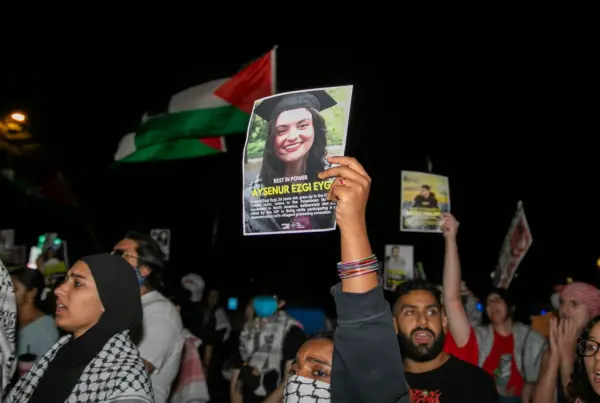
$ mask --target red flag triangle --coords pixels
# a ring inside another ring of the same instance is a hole
[[[210,138],[200,138],[199,141],[208,146],[222,152],[226,151],[223,137],[212,137]]]
[[[251,113],[254,102],[258,99],[266,97],[274,94],[275,54],[275,48],[240,71],[215,91],[216,95],[249,114]]]

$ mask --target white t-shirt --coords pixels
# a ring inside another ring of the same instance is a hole
[[[166,403],[171,391],[171,387],[179,371],[184,339],[182,321],[179,313],[174,305],[160,293],[152,290],[141,297],[143,312],[143,336],[138,348],[142,358],[152,364],[155,369],[151,376],[155,399],[155,403]]]

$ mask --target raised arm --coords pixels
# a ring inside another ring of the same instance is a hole
[[[334,339],[334,353],[331,379],[332,401],[344,403],[352,401],[356,403],[371,402],[392,403],[409,401],[400,351],[389,305],[384,298],[382,289],[378,276],[378,263],[372,252],[366,230],[365,212],[371,180],[364,169],[355,159],[346,157],[331,157],[329,162],[341,165],[330,169],[318,175],[322,179],[336,177],[327,198],[337,203],[336,218],[340,230],[341,244],[341,261],[338,268],[342,282],[331,289],[337,305],[338,325]]]
[[[452,214],[446,212],[443,216],[443,233],[445,240],[444,271],[443,272],[443,302],[448,321],[449,330],[458,348],[466,346],[471,332],[471,325],[461,300],[461,269],[457,241],[458,223]]]

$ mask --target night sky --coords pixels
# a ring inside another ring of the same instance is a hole
[[[384,243],[415,244],[415,257],[434,281],[440,281],[443,246],[442,236],[399,232],[400,170],[427,170],[426,156],[431,155],[435,172],[450,176],[452,211],[460,221],[459,242],[465,280],[479,295],[484,293],[518,200],[523,200],[534,241],[512,286],[523,304],[548,298],[552,284],[567,277],[595,281],[600,236],[597,232],[597,168],[593,143],[600,85],[590,55],[559,35],[542,33],[543,27],[528,20],[472,15],[454,16],[451,22],[424,21],[416,28],[399,30],[397,36],[358,42],[344,39],[343,35],[303,45],[278,43],[278,91],[351,84],[355,85],[346,154],[358,158],[374,179],[367,218],[374,251],[382,258]],[[128,229],[172,228],[171,278],[195,270],[216,286],[231,288],[231,295],[250,293],[270,275],[270,288],[293,300],[311,295],[314,302],[329,304],[328,287],[336,282],[335,264],[339,259],[338,232],[312,235],[291,235],[244,238],[241,234],[241,167],[244,135],[228,137],[228,154],[194,160],[114,167],[113,158],[120,137],[133,130],[145,111],[161,110],[173,93],[211,79],[231,76],[244,64],[268,51],[275,43],[223,43],[209,47],[198,41],[159,47],[139,34],[85,42],[85,46],[32,43],[21,61],[4,65],[0,112],[22,111],[28,116],[33,134],[45,145],[42,159],[21,161],[19,165],[24,170],[62,169],[77,197],[81,210],[46,205],[18,194],[2,183],[3,228],[16,227],[18,242],[32,244],[40,233],[57,230],[68,242],[74,258],[99,250],[109,250]],[[215,215],[220,216],[217,241],[210,245]],[[93,242],[83,223],[88,221],[99,242]]]

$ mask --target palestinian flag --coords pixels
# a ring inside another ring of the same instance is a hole
[[[274,94],[275,78],[275,48],[244,68],[233,77],[210,81],[183,91],[173,96],[169,103],[167,113],[150,117],[145,117],[135,133],[126,134],[121,140],[114,159],[118,162],[140,162],[201,157],[226,151],[223,136],[246,132],[254,101]]]

